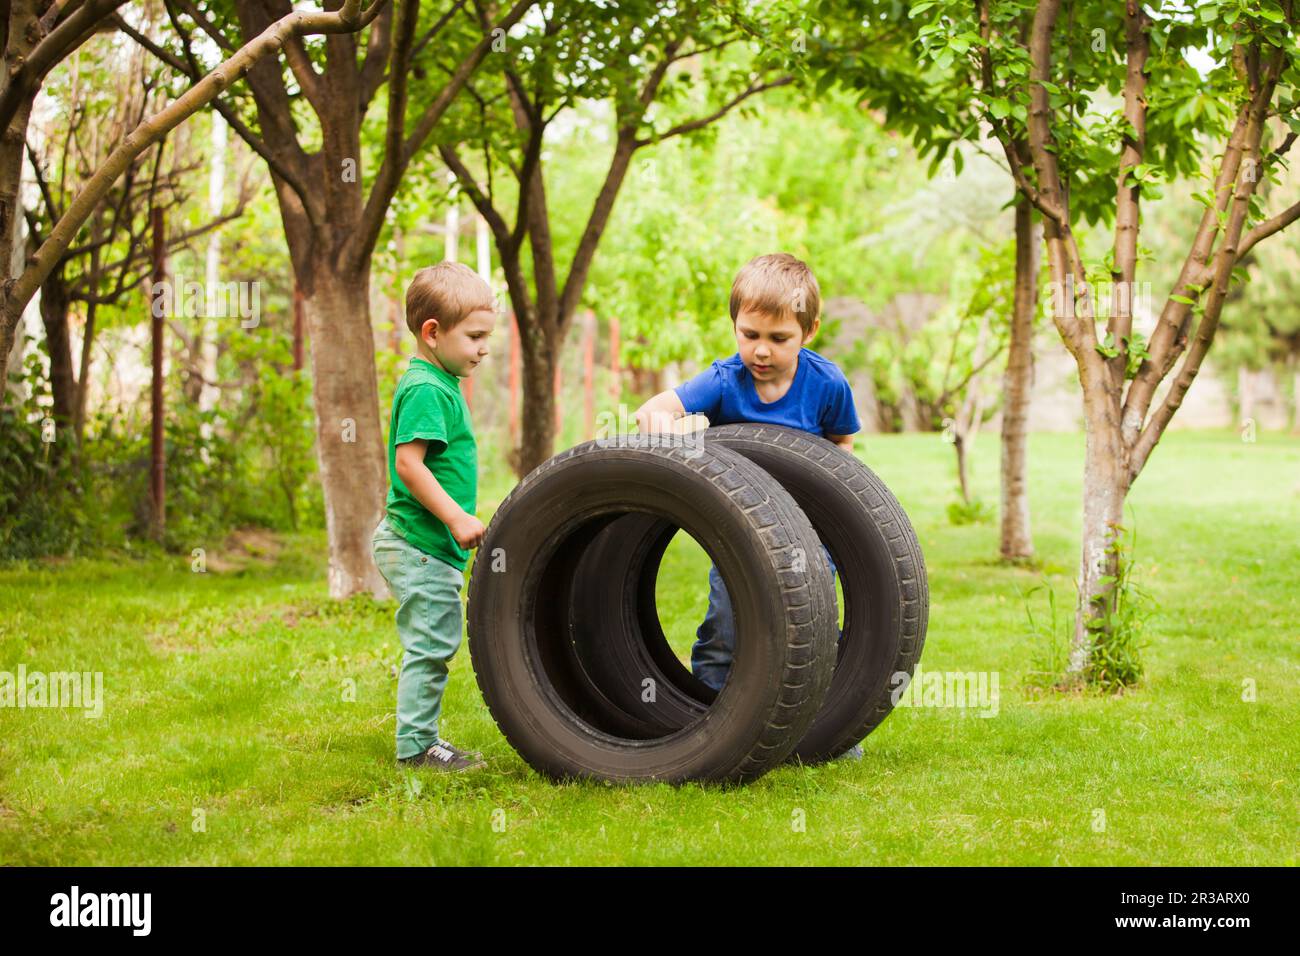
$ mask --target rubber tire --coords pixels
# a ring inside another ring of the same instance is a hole
[[[811,725],[829,686],[835,659],[834,584],[826,563],[796,571],[797,555],[817,545],[809,520],[779,484],[753,464],[723,446],[651,436],[620,436],[577,446],[550,459],[527,476],[497,509],[480,549],[469,581],[469,652],[483,698],[506,739],[535,770],[555,779],[750,781],[785,760]],[[727,687],[697,719],[666,734],[662,722],[645,721],[613,705],[576,653],[573,589],[588,586],[576,574],[587,548],[620,514],[647,513],[689,531],[719,565],[744,631]]]
[[[923,648],[928,621],[928,579],[918,538],[900,505],[881,480],[853,455],[821,438],[802,431],[769,425],[743,424],[713,427],[704,434],[710,447],[721,445],[745,456],[778,480],[808,517],[836,563],[845,597],[845,621],[833,682],[817,718],[791,755],[807,764],[825,761],[844,753],[878,726],[893,709],[892,694],[901,673],[911,679]],[[607,699],[628,714],[659,726],[685,726],[706,708],[714,693],[693,677],[668,647],[654,604],[654,583],[660,560],[674,529],[666,523],[630,516],[610,525],[596,538],[586,557],[586,574],[579,615],[602,621],[607,640],[580,649],[587,671],[599,675]],[[640,701],[635,675],[650,674],[660,689],[653,707]],[[824,565],[822,550],[817,546],[807,561]]]

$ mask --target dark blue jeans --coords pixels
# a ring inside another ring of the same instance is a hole
[[[708,609],[704,620],[697,630],[697,639],[692,648],[691,665],[694,676],[712,689],[721,690],[730,669],[736,638],[735,618],[728,593],[716,565],[711,565],[709,576],[710,591]],[[829,551],[822,546],[835,578],[836,568]]]

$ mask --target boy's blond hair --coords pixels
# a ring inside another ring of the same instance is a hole
[[[730,313],[734,324],[740,312],[745,309],[761,312],[776,317],[791,315],[798,321],[805,334],[811,333],[813,324],[820,314],[820,291],[818,283],[809,267],[802,261],[786,252],[756,257],[743,266],[734,280],[730,297]]]
[[[476,272],[460,262],[444,261],[418,270],[410,281],[406,293],[406,316],[408,327],[418,338],[424,323],[430,319],[437,319],[440,333],[449,331],[472,312],[480,310],[496,311],[490,288]]]

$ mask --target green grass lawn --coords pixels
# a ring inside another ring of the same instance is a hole
[[[393,710],[399,649],[389,607],[361,599],[335,605],[326,598],[322,536],[289,538],[278,555],[237,566],[208,542],[208,573],[192,573],[190,557],[53,562],[0,569],[0,670],[103,671],[105,712],[96,720],[69,709],[0,709],[0,864],[1193,864],[1296,864],[1300,807],[1300,440],[1270,433],[1247,445],[1234,433],[1174,433],[1164,438],[1131,496],[1140,581],[1155,597],[1142,685],[1121,697],[1034,695],[1026,685],[1048,640],[1029,631],[1023,592],[1047,582],[1064,610],[1072,608],[1082,436],[1034,435],[1030,445],[1033,527],[1042,569],[1005,568],[996,562],[997,524],[951,526],[945,512],[954,490],[952,448],[933,435],[867,438],[858,452],[892,487],[916,525],[928,562],[932,603],[923,670],[998,672],[1001,692],[997,717],[943,708],[898,709],[864,742],[865,759],[810,768],[786,766],[745,787],[555,785],[537,776],[505,743],[481,701],[464,650],[455,660],[444,708],[446,737],[486,753],[489,769],[453,778],[398,769],[393,760]],[[659,581],[666,629],[683,651],[705,604],[705,558],[693,542],[677,539]],[[974,485],[985,501],[997,505],[997,437],[985,434],[975,449]],[[510,485],[501,477],[485,483],[485,517]],[[1047,608],[1042,591],[1031,600],[1039,615]]]

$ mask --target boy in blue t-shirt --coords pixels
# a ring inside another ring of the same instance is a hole
[[[848,380],[834,363],[804,346],[820,328],[820,289],[808,265],[787,253],[756,257],[742,268],[733,282],[729,304],[738,353],[719,361],[684,384],[651,397],[635,414],[641,433],[677,430],[676,420],[688,414],[703,414],[712,426],[745,422],[774,424],[804,430],[851,450],[854,434],[861,428]],[[721,688],[729,671],[735,642],[735,626],[729,597],[715,565],[711,567],[709,607],[692,650],[691,662],[693,675],[715,690]]]

